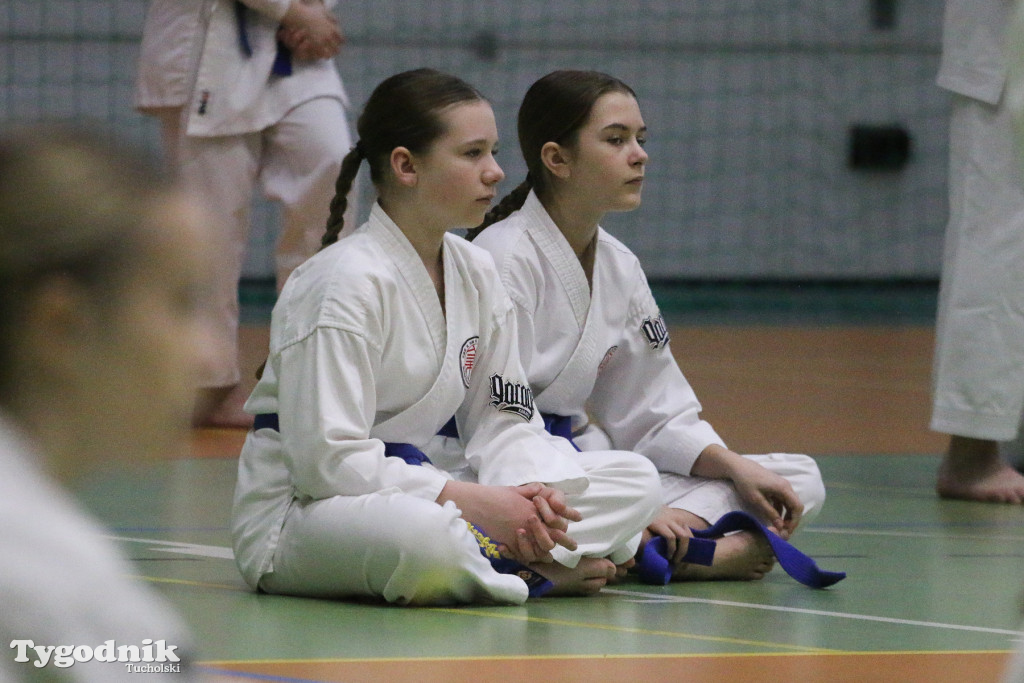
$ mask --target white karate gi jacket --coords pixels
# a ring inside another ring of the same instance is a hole
[[[1005,31],[1013,4],[1011,0],[947,0],[944,17],[942,54],[937,82],[942,87],[953,92],[994,105],[1000,101],[1005,86],[1007,73],[1007,52],[1005,48]]]
[[[97,523],[43,473],[39,457],[25,436],[0,414],[0,556],[0,643],[0,681],[35,680],[44,670],[55,681],[82,683],[111,683],[136,681],[154,676],[160,680],[199,681],[194,666],[194,644],[185,627],[160,596],[142,581],[127,578],[136,573]],[[57,668],[52,661],[42,671],[34,667],[35,653],[27,649],[28,662],[16,662],[17,648],[10,647],[12,641],[28,639],[38,646],[84,645],[94,649],[113,639],[116,645],[144,646],[143,639],[164,640],[166,646],[175,646],[174,654],[182,660],[180,673],[130,673],[122,662],[83,661],[66,668]]]
[[[574,494],[587,489],[588,481],[569,442],[546,433],[519,362],[513,311],[488,254],[455,235],[446,235],[443,250],[446,304],[443,312],[433,284],[413,247],[378,204],[373,207],[368,222],[342,241],[315,255],[291,275],[272,314],[269,362],[245,409],[251,413],[278,413],[280,430],[260,429],[250,433],[241,454],[233,515],[233,536],[237,562],[248,583],[255,588],[263,574],[273,570],[273,556],[288,507],[295,501],[396,491],[434,501],[452,475],[490,485],[515,485],[540,481]],[[409,443],[425,451],[435,465],[414,466],[384,454],[384,442]],[[439,448],[444,439],[434,435],[455,414],[464,448]]]
[[[348,101],[334,60],[293,61],[293,74],[285,77],[273,75],[271,71],[277,51],[276,34],[279,23],[289,4],[289,0],[242,0],[248,7],[248,35],[253,54],[249,57],[242,51],[233,0],[153,0],[147,13],[138,65],[135,104],[141,110],[187,106],[183,129],[186,135],[203,137],[244,134],[262,130],[278,122],[294,107],[318,97],[334,97],[347,106]],[[327,7],[333,7],[337,0],[326,0]]]
[[[659,471],[688,475],[699,454],[710,444],[725,445],[713,428],[699,417],[701,406],[671,353],[667,329],[637,258],[626,246],[599,227],[591,292],[579,259],[532,191],[521,210],[482,231],[473,242],[490,251],[517,311],[520,354],[540,411],[571,416],[575,439],[583,450],[615,448],[647,455]]]

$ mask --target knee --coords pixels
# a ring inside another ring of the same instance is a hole
[[[819,514],[824,504],[826,497],[826,490],[820,470],[813,458],[805,455],[791,456],[795,458],[793,471],[788,478],[804,506],[803,521],[808,522]]]
[[[403,564],[408,564],[421,568],[426,574],[443,575],[462,563],[461,557],[468,553],[479,553],[478,546],[470,534],[465,520],[460,517],[458,509],[453,505],[440,506],[429,502],[415,517],[402,524],[392,537],[392,544],[399,549]]]
[[[644,456],[629,451],[605,451],[601,462],[594,470],[587,473],[593,480],[600,478],[610,480],[620,496],[631,498],[643,515],[652,518],[660,508],[662,503],[662,492],[660,475],[653,463]],[[589,452],[585,456],[591,456],[595,453]]]

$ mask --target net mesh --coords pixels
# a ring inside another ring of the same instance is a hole
[[[511,3],[494,0],[346,0],[339,12],[349,42],[337,61],[356,109],[380,80],[397,71],[427,65],[459,75],[480,88],[494,104],[504,147],[500,160],[508,176],[500,190],[509,191],[526,174],[515,144],[514,119],[520,96],[535,79],[555,68],[589,68],[610,72],[635,88],[649,130],[650,164],[642,209],[609,217],[605,226],[638,253],[651,278],[722,279],[823,279],[936,278],[946,215],[947,96],[933,84],[938,61],[942,3],[937,0],[900,0],[839,3],[810,0],[646,0],[641,2],[520,0]],[[138,0],[0,0],[0,122],[23,122],[45,118],[96,119],[112,126],[129,142],[159,148],[156,124],[131,108],[135,61],[146,4]],[[850,128],[856,125],[895,126],[908,132],[911,144],[907,164],[896,170],[853,169],[848,165]],[[274,207],[257,203],[246,276],[273,275]],[[371,203],[364,178],[363,211]]]

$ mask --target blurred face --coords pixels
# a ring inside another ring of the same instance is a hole
[[[626,93],[612,92],[601,96],[595,103],[586,124],[580,129],[575,145],[568,150],[570,171],[568,186],[598,212],[631,210],[640,206],[643,178],[648,156],[644,148],[647,130],[635,98]]]
[[[446,132],[434,142],[429,151],[418,160],[418,188],[423,202],[430,207],[429,211],[445,229],[474,227],[481,222],[495,196],[496,186],[505,176],[494,157],[499,143],[493,110],[486,101],[473,101],[454,105],[440,113]]]
[[[198,374],[209,361],[212,344],[207,303],[210,276],[214,267],[209,255],[216,253],[206,216],[180,195],[162,200],[152,211],[151,228],[137,268],[127,273],[124,284],[104,306],[84,348],[95,371],[84,379],[95,417],[94,442],[105,444],[110,456],[125,454],[130,456],[179,455],[187,444]]]

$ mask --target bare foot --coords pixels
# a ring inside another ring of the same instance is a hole
[[[938,495],[943,498],[982,502],[1024,504],[1024,476],[1000,457],[997,442],[957,436],[951,436],[949,447],[939,467],[936,488]]]
[[[544,596],[583,596],[595,594],[611,580],[616,577],[616,565],[610,560],[602,558],[583,557],[575,568],[569,568],[556,562],[532,564],[528,566],[552,582],[553,588]]]
[[[254,417],[243,410],[243,406],[247,397],[239,385],[202,389],[199,394],[193,416],[193,426],[201,428],[229,428],[248,429],[252,427]]]
[[[693,564],[681,564],[674,571],[672,580],[681,581],[706,580],[760,580],[774,567],[774,556],[767,541],[760,535],[745,531],[741,531],[718,539],[713,561],[711,567]]]
[[[634,558],[630,558],[621,564],[615,565],[616,570],[615,574],[616,575],[609,580],[609,584],[617,584],[627,577],[629,570],[633,568],[636,564],[636,560]]]

